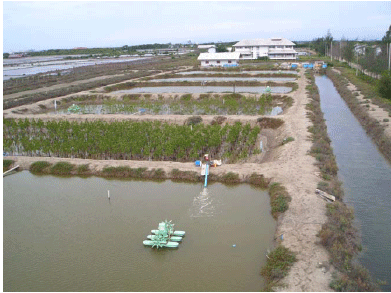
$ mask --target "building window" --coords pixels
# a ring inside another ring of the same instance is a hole
[[[215,63],[220,64],[220,61],[219,60]]]
[[[205,61],[205,64],[209,64],[209,61]]]
[[[228,60],[228,63],[231,63],[231,60]]]

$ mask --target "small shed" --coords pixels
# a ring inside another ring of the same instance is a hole
[[[198,59],[201,63],[202,68],[203,67],[214,67],[214,66],[218,67],[223,66],[225,67],[238,66],[240,57],[240,53],[239,52],[235,52],[229,53],[225,52],[223,53],[201,53],[198,58]]]

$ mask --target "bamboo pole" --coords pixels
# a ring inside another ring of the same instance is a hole
[[[3,177],[7,174],[16,169],[19,168],[19,165],[16,166],[7,171],[3,173]]]

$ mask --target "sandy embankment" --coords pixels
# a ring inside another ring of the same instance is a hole
[[[308,154],[312,144],[307,127],[312,124],[306,116],[305,105],[310,101],[305,93],[306,79],[302,69],[298,82],[299,86],[298,90],[291,94],[294,101],[293,106],[287,110],[285,114],[278,117],[286,121],[282,128],[281,137],[292,136],[295,140],[277,148],[273,153],[273,159],[261,164],[257,163],[227,164],[220,167],[211,169],[211,173],[219,174],[231,171],[243,176],[249,175],[256,172],[284,185],[292,198],[289,208],[279,220],[276,235],[283,235],[282,244],[296,252],[298,261],[294,264],[288,275],[283,281],[287,286],[279,290],[286,291],[330,291],[329,284],[331,280],[331,271],[325,272],[318,266],[319,262],[325,262],[329,260],[328,254],[322,246],[315,243],[319,240],[316,234],[320,231],[321,225],[327,221],[325,202],[314,193],[318,182],[320,181],[318,168],[314,166],[315,159]],[[91,169],[100,170],[105,166],[128,166],[134,168],[140,167],[161,168],[168,172],[175,168],[185,171],[199,171],[192,163],[133,161],[100,161],[72,159],[47,158],[54,162],[62,160],[77,164],[90,164]],[[28,168],[29,162],[43,160],[43,158],[10,157],[24,168]]]
[[[368,107],[365,105],[369,105],[368,110],[367,112],[370,117],[376,119],[383,127],[384,125],[384,131],[385,135],[389,137],[391,140],[391,123],[389,122],[384,122],[385,119],[391,120],[388,111],[387,111],[375,104],[369,99],[364,99],[364,95],[359,91],[355,85],[350,82],[349,83],[347,87],[352,93],[357,92],[358,94],[356,98],[358,102],[363,103],[362,106],[366,108]],[[340,75],[342,75],[340,71],[336,69],[332,69],[332,70]]]

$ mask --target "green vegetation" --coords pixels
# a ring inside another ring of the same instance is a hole
[[[327,204],[327,210],[328,222],[322,226],[322,228],[318,235],[320,237],[322,245],[326,247],[330,254],[332,264],[340,270],[338,272],[329,286],[336,291],[351,291],[355,292],[370,291],[379,291],[378,285],[374,284],[368,271],[360,265],[352,261],[354,257],[362,250],[357,230],[354,226],[354,216],[353,209],[348,207],[341,202],[336,201],[335,203]]]
[[[50,171],[51,174],[62,175],[70,175],[75,166],[67,162],[58,162],[52,166]]]
[[[272,183],[269,188],[269,193],[271,202],[271,206],[272,210],[271,211],[272,215],[276,220],[280,214],[285,212],[289,207],[289,202],[291,201],[291,197],[290,196],[286,190],[286,188],[279,183]]]
[[[123,102],[109,96],[99,95],[88,95],[74,96],[70,98],[65,98],[57,103],[59,112],[66,111],[73,103],[79,105],[81,114],[95,113],[95,108],[90,105],[97,105],[101,106],[101,112],[105,114],[116,113],[136,113],[141,109],[145,109],[147,113],[157,115],[169,113],[183,115],[233,115],[237,114],[252,115],[263,115],[269,111],[274,107],[281,104],[285,110],[292,105],[292,98],[287,96],[257,95],[247,97],[239,94],[217,94],[217,97],[207,94],[201,94],[199,99],[192,98],[192,94],[186,94],[183,98],[177,99],[174,95],[167,98],[162,98],[158,100],[150,99],[150,96],[142,95],[128,95],[122,96]],[[42,109],[42,112],[46,112],[50,109]]]
[[[258,124],[263,128],[267,128],[276,129],[280,127],[284,122],[282,119],[276,118],[261,117],[257,119]]]
[[[274,250],[267,255],[267,259],[266,264],[261,270],[261,275],[265,277],[267,283],[265,291],[272,291],[272,287],[279,285],[278,282],[288,274],[289,270],[293,264],[296,260],[296,255],[291,251],[287,248],[282,245],[278,245]]]
[[[320,106],[320,97],[312,74],[306,73],[307,78],[311,79],[311,84],[307,88],[309,96],[311,102],[305,106],[308,111],[308,116],[314,125],[309,127],[308,130],[311,134],[311,138],[313,143],[311,147],[310,154],[316,158],[317,162],[316,164],[320,169],[323,178],[333,178],[328,182],[317,187],[324,191],[335,196],[339,199],[342,199],[343,191],[337,176],[338,169],[336,161],[331,145],[331,141],[328,136],[327,131],[327,127]]]
[[[283,140],[282,145],[283,145],[290,142],[294,141],[294,138],[292,137],[288,137],[284,139]]]
[[[31,164],[29,169],[31,173],[44,173],[49,166],[51,166],[52,165],[48,162],[44,161],[38,161]]]
[[[387,99],[391,101],[391,73],[389,72],[384,72],[382,75],[381,79],[379,80],[378,91],[382,98]]]
[[[213,157],[219,157],[230,163],[242,158],[252,155],[256,147],[255,143],[261,130],[259,126],[252,127],[248,124],[237,122],[233,125],[205,125],[201,123],[190,126],[164,123],[158,121],[152,122],[137,122],[125,121],[108,123],[100,121],[86,122],[52,121],[43,122],[42,120],[25,120],[3,119],[3,136],[4,150],[13,154],[21,154],[31,156],[40,156],[69,157],[89,159],[146,160],[163,160],[184,162],[199,159],[206,151]]]
[[[13,160],[3,160],[3,173],[8,170],[9,170],[12,165],[14,162]]]

